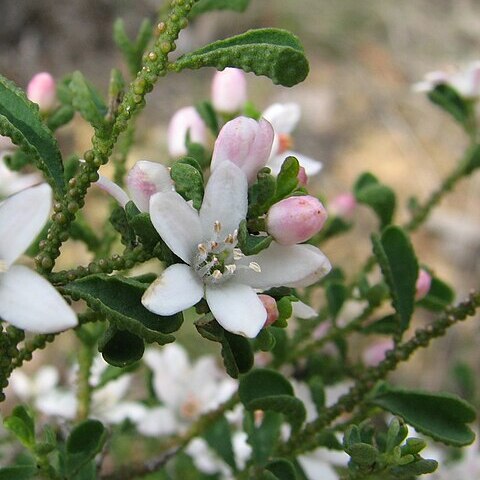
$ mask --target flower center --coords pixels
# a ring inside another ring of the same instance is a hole
[[[213,239],[199,244],[197,248],[197,252],[193,260],[192,265],[197,274],[201,277],[204,282],[208,284],[220,284],[231,278],[235,273],[238,268],[249,268],[256,272],[261,272],[260,266],[256,262],[252,262],[246,267],[243,265],[237,265],[236,262],[245,256],[239,247],[237,249],[238,237],[237,229],[232,233],[227,234],[222,240],[220,234],[222,227],[220,221],[215,221],[213,228]]]
[[[282,133],[278,135],[278,154],[284,153],[285,151],[290,150],[293,148],[293,139],[291,135],[286,133]]]

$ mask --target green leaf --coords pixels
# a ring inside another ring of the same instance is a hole
[[[38,167],[46,171],[51,178],[57,193],[64,193],[65,187],[63,171],[62,157],[56,140],[41,119],[37,106],[28,100],[24,92],[13,83],[0,75],[0,134],[10,137],[14,143],[18,145],[28,153],[34,155]]]
[[[191,18],[209,11],[218,10],[230,10],[238,12],[242,12],[246,10],[251,0],[200,0],[192,7],[190,15]]]
[[[472,113],[472,105],[459,95],[455,89],[448,85],[444,84],[440,84],[428,93],[428,98],[435,104],[451,115],[456,121],[464,125],[468,123]]]
[[[47,121],[47,125],[50,130],[54,131],[70,122],[74,118],[75,111],[73,107],[69,105],[62,105],[57,109],[48,117]]]
[[[217,116],[211,102],[207,101],[203,101],[196,104],[195,107],[198,113],[201,117],[214,136],[217,137],[219,132],[219,128]]]
[[[380,183],[376,177],[368,172],[361,175],[357,180],[354,186],[354,193],[358,202],[366,205],[373,209],[379,218],[381,223],[381,229],[390,223],[391,223],[396,204],[396,198],[394,192],[388,187]]]
[[[371,466],[376,462],[379,453],[376,448],[371,445],[360,442],[355,443],[345,450],[346,452],[351,458],[353,462],[362,467],[366,467]]]
[[[321,376],[315,375],[309,379],[308,384],[313,402],[315,406],[316,412],[320,415],[325,407],[325,402],[326,398],[325,389],[324,383]]]
[[[298,175],[300,166],[298,160],[292,156],[288,156],[284,161],[282,165],[279,173],[276,180],[276,187],[275,200],[278,201],[286,197],[294,191],[298,184]]]
[[[469,149],[466,154],[464,166],[464,171],[466,175],[470,175],[474,171],[480,167],[480,145],[475,145]]]
[[[322,229],[318,234],[313,237],[313,241],[308,242],[313,243],[321,242],[346,232],[351,229],[353,224],[340,217],[329,217],[326,223]]]
[[[271,332],[270,326],[266,328],[262,328],[261,330],[255,339],[254,344],[256,349],[263,351],[271,351],[275,346],[276,341],[274,336]]]
[[[244,418],[243,427],[248,436],[248,442],[252,447],[252,460],[257,465],[264,465],[270,457],[274,449],[280,434],[280,430],[283,422],[282,415],[269,411],[265,411],[259,426],[255,420],[253,412],[246,412]]]
[[[137,235],[141,242],[146,248],[152,249],[159,243],[164,244],[152,223],[149,214],[145,212],[140,212],[133,202],[131,201],[125,205],[125,215],[127,226],[121,225],[123,224],[118,225],[117,230],[123,227],[122,239],[123,237],[129,242],[134,242]],[[173,254],[161,258],[165,259],[173,260]],[[164,247],[169,251],[168,247]]]
[[[329,311],[332,318],[336,319],[343,306],[343,305],[347,298],[348,294],[348,289],[343,283],[329,282],[326,288],[326,295]]]
[[[101,451],[106,440],[107,433],[102,423],[97,420],[93,420],[89,419],[81,423],[74,428],[67,439],[66,444],[66,468],[69,475],[75,474]]]
[[[436,277],[432,277],[431,285],[427,295],[423,299],[418,302],[418,305],[429,310],[434,311],[442,311],[449,305],[454,301],[455,294],[452,288],[447,284],[438,278]]]
[[[438,462],[434,460],[430,459],[425,459],[421,458],[406,465],[398,465],[391,468],[390,472],[397,477],[402,478],[410,478],[413,476],[415,476],[432,473],[436,470],[438,466]]]
[[[119,205],[115,205],[111,212],[109,219],[110,222],[114,228],[121,236],[121,240],[122,244],[128,247],[133,248],[136,242],[136,234],[132,226],[127,217],[126,210]]]
[[[237,470],[231,438],[231,432],[229,423],[225,417],[226,416],[222,416],[206,430],[204,435],[205,439],[211,448],[216,451],[221,458],[235,471]]]
[[[466,424],[474,421],[476,416],[475,409],[467,402],[455,395],[443,392],[435,393],[418,390],[409,390],[397,388],[383,383],[377,390],[369,402],[403,418],[406,422],[420,432],[448,445],[459,446],[464,446],[474,442],[475,434]]]
[[[32,478],[36,475],[37,471],[36,466],[30,465],[18,465],[4,468],[0,468],[0,480],[28,480]]]
[[[33,449],[35,445],[35,426],[33,417],[29,411],[22,405],[18,405],[13,410],[11,415],[5,419],[3,423],[5,428],[15,435],[18,440],[28,449]]]
[[[145,348],[143,339],[136,335],[126,330],[121,330],[111,324],[99,342],[98,348],[106,362],[116,367],[125,367],[133,364],[142,358]]]
[[[250,186],[248,193],[248,217],[253,218],[258,217],[266,213],[274,201],[274,198],[276,186],[276,180],[270,173],[262,169],[258,173],[255,183]]]
[[[97,129],[102,128],[105,124],[105,116],[107,112],[107,108],[99,94],[95,90],[86,80],[81,72],[77,71],[72,74],[69,87],[72,93],[72,105],[81,115],[84,119]]]
[[[248,233],[247,225],[245,219],[239,224],[238,235],[238,245],[241,250],[246,256],[255,255],[267,248],[271,243],[273,239],[271,236],[253,235]]]
[[[204,187],[202,174],[193,166],[186,163],[175,162],[172,166],[170,172],[171,177],[175,184],[175,190],[187,201],[192,200],[194,208],[199,210],[202,204],[204,191]]]
[[[365,326],[361,327],[360,333],[367,334],[383,334],[392,335],[398,332],[399,328],[399,324],[396,315],[392,314],[393,315],[388,315]]]
[[[296,36],[284,30],[268,29],[251,30],[243,34],[215,42],[188,54],[181,56],[172,66],[173,70],[180,71],[186,68],[195,69],[207,66],[222,70],[227,67],[236,67],[255,74],[268,76],[276,84],[287,86],[292,86],[304,80],[308,74],[309,68],[303,49]]]
[[[239,374],[248,372],[253,367],[253,352],[249,341],[245,338],[241,336],[233,334],[225,330],[215,320],[207,323],[203,323],[197,322],[195,325],[201,336],[211,341],[217,342],[221,344],[221,353],[224,363],[226,371],[232,378],[238,378]]]
[[[292,298],[289,296],[284,296],[276,301],[279,314],[278,318],[275,323],[274,322],[275,327],[286,328],[288,324],[288,320],[292,315],[293,310],[292,305]]]
[[[161,345],[172,342],[176,339],[169,334],[178,330],[183,322],[182,313],[164,317],[155,314],[146,309],[141,303],[141,299],[147,287],[146,284],[127,278],[119,276],[110,276],[102,274],[97,274],[88,276],[65,285],[64,291],[73,297],[80,298],[86,301],[89,307],[104,314],[112,323],[120,329],[125,329],[149,342],[156,342]]]
[[[414,307],[416,287],[416,282],[418,274],[418,263],[413,248],[409,239],[405,232],[401,228],[394,226],[390,226],[385,229],[380,238],[376,235],[372,236],[373,250],[389,288],[392,298],[392,304],[400,318],[402,330],[405,330],[408,326]]]
[[[284,459],[276,459],[269,462],[265,467],[265,469],[271,472],[280,480],[296,480],[297,478],[296,474],[295,469],[292,463]]]

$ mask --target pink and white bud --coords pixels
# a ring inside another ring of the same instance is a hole
[[[212,103],[215,110],[222,113],[233,114],[239,112],[247,100],[247,85],[245,75],[242,70],[235,68],[226,68],[222,71],[216,72],[212,81],[211,93]]]
[[[297,177],[298,182],[299,186],[305,187],[306,186],[308,182],[308,177],[305,168],[302,166],[300,166],[299,171]]]
[[[295,196],[284,199],[273,205],[268,211],[266,219],[266,228],[268,233],[281,245],[292,245],[304,242],[308,240],[314,235],[321,230],[328,216],[326,210],[321,202],[316,198],[307,194],[306,196]]]
[[[33,76],[27,87],[27,96],[32,102],[37,103],[41,112],[50,112],[55,106],[57,101],[56,92],[56,84],[54,78],[48,72],[42,72]]]
[[[185,107],[177,111],[172,117],[168,127],[167,138],[168,150],[170,155],[175,158],[178,158],[187,155],[187,133],[189,133],[190,142],[200,144],[207,148],[208,144],[207,127],[194,106]]]
[[[278,308],[276,302],[274,298],[268,295],[263,294],[259,294],[258,297],[261,301],[265,308],[267,312],[267,318],[265,322],[264,327],[265,328],[271,325],[277,321],[279,314]]]
[[[419,301],[425,297],[428,293],[431,287],[432,278],[430,274],[424,269],[420,269],[416,283],[416,289],[415,300]]]
[[[338,195],[332,199],[329,205],[329,211],[335,216],[341,217],[347,219],[351,219],[357,206],[357,202],[355,197],[352,193],[348,192],[349,193],[343,193]]]
[[[375,366],[379,364],[385,357],[386,352],[394,348],[394,343],[392,339],[386,339],[378,342],[369,347],[364,351],[362,355],[365,365],[370,366]]]
[[[147,161],[138,161],[129,172],[126,179],[127,188],[131,199],[140,211],[145,212],[149,212],[149,207],[150,197],[154,194],[160,192],[165,192],[174,190],[173,183],[168,169],[163,165],[155,162]]]
[[[221,130],[215,143],[211,164],[212,171],[221,163],[225,161],[230,161],[239,167],[247,176],[249,183],[253,183],[259,170],[265,166],[269,158],[274,136],[273,129],[268,121],[262,119],[258,122],[250,118],[240,116],[226,123]]]

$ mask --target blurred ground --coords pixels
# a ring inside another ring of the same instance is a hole
[[[411,92],[411,84],[430,71],[480,58],[480,3],[473,0],[407,0],[400,2],[373,0],[332,2],[328,0],[252,0],[252,6],[245,15],[230,13],[211,14],[200,19],[182,34],[178,50],[183,51],[254,27],[273,26],[290,29],[302,39],[311,63],[311,74],[304,83],[291,89],[273,86],[268,80],[249,75],[249,86],[252,99],[261,110],[274,101],[298,101],[303,107],[302,122],[295,135],[296,149],[325,163],[324,171],[314,185],[317,190],[328,197],[349,189],[361,171],[370,170],[399,193],[399,220],[406,220],[406,200],[414,194],[423,200],[454,165],[462,153],[467,141],[460,130],[421,95]],[[0,72],[24,86],[36,71],[50,70],[57,78],[78,68],[102,91],[106,90],[110,68],[119,66],[121,60],[111,40],[112,23],[117,16],[123,16],[132,34],[144,16],[154,17],[157,4],[152,0],[125,1],[87,0],[60,3],[49,0],[30,2],[2,0],[3,26],[0,32]],[[480,283],[480,176],[475,177],[461,183],[422,230],[413,237],[420,261],[433,268],[439,276],[457,286],[459,299]],[[132,153],[132,162],[142,158],[160,161],[166,158],[164,142],[167,120],[177,108],[191,104],[209,95],[209,81],[213,72],[206,69],[165,78],[151,95],[150,102],[139,123],[137,146]],[[461,359],[473,367],[479,366],[478,328],[474,320],[455,328],[430,351],[417,354],[414,367],[401,368],[402,381],[428,388],[448,387],[449,367]],[[376,226],[371,213],[360,207],[358,225],[350,235],[325,245],[325,251],[334,264],[344,264],[351,273],[370,248],[369,233]],[[91,132],[78,122],[77,134],[69,129],[62,134],[63,147],[82,151],[88,147]],[[422,376],[425,367],[429,375]]]

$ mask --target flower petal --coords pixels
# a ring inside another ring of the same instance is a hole
[[[215,237],[214,230],[214,224],[217,220],[221,225],[220,237],[222,241],[225,236],[232,233],[238,227],[241,220],[245,219],[248,206],[248,188],[247,179],[243,171],[231,162],[225,161],[218,165],[214,172],[211,175],[206,187],[202,205],[200,211],[200,220],[202,225],[203,237],[206,240],[210,240]]]
[[[165,316],[172,315],[192,306],[196,304],[203,296],[203,284],[198,276],[189,266],[182,264],[176,264],[169,267],[151,284],[142,297],[142,304],[149,310],[159,315]]]
[[[286,151],[281,154],[285,158],[289,156],[296,157],[301,167],[302,166],[304,168],[307,175],[309,177],[313,176],[317,174],[322,170],[323,166],[322,162],[311,158],[300,153],[293,151]]]
[[[6,199],[0,206],[0,260],[4,261],[9,266],[26,250],[40,232],[47,220],[50,211],[52,198],[52,191],[48,184],[44,183],[37,186],[26,189]]]
[[[0,275],[0,317],[18,328],[40,333],[54,333],[76,326],[78,322],[76,315],[56,289],[45,279],[35,272],[24,266],[14,265],[6,272]]]
[[[330,262],[318,248],[305,244],[299,245],[283,246],[273,241],[270,246],[256,255],[245,257],[238,261],[242,268],[237,268],[236,281],[261,289],[282,286],[306,286],[315,282],[329,272],[331,268]],[[255,269],[247,268],[250,262],[256,262],[260,267],[260,272]]]
[[[111,195],[120,205],[123,209],[130,199],[126,192],[118,185],[112,181],[105,177],[100,175],[98,181],[94,184]]]
[[[301,110],[299,105],[295,103],[288,103],[284,104],[276,103],[270,106],[262,113],[262,117],[269,121],[273,127],[276,134],[285,133],[289,134],[294,130],[300,119],[301,114]]]
[[[150,200],[150,214],[152,223],[163,240],[172,251],[174,253],[187,263],[191,263],[193,254],[197,251],[197,246],[202,240],[202,232],[200,220],[197,211],[189,204],[176,192],[161,192],[152,196]]]
[[[149,208],[149,200],[152,195],[159,192],[167,192],[173,190],[173,183],[168,170],[164,165],[155,162],[147,161],[138,161],[128,173],[126,181],[128,191],[132,200],[140,211],[144,212],[148,212]]]
[[[138,420],[136,425],[139,432],[144,435],[155,437],[172,434],[178,431],[179,426],[173,411],[165,407],[161,406],[148,409],[146,411],[144,417]]]
[[[206,299],[212,313],[220,325],[228,331],[251,338],[255,338],[264,325],[267,317],[267,313],[261,301],[253,289],[247,285],[240,284],[234,281],[231,281],[222,285],[206,286]]]

